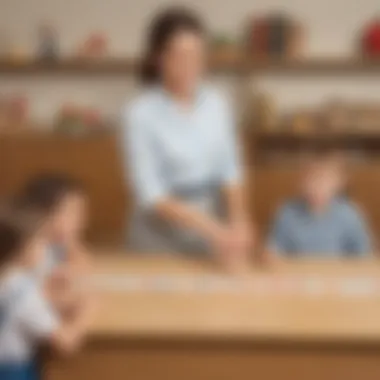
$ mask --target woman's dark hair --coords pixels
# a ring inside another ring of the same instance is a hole
[[[84,193],[82,185],[74,180],[63,175],[55,174],[46,174],[35,178],[27,183],[18,200],[19,207],[29,208],[34,209],[44,214],[48,214],[52,213],[64,197],[70,194]]]
[[[150,84],[158,82],[160,79],[160,70],[157,63],[157,59],[159,55],[167,45],[171,38],[180,32],[187,31],[202,35],[205,33],[205,29],[200,19],[192,11],[185,8],[170,8],[159,14],[153,19],[147,36],[145,57],[143,60],[141,70],[141,81],[146,84]]]
[[[0,210],[0,269],[16,258],[20,253],[23,248],[25,248],[29,241],[39,230],[42,226],[42,219],[40,214],[34,210],[19,207],[19,205],[13,202],[9,202],[8,204],[2,206]]]

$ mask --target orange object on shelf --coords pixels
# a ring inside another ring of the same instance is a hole
[[[88,37],[88,38],[79,49],[79,56],[83,58],[102,58],[106,56],[108,51],[108,42],[106,37],[103,33],[97,32],[99,33],[94,33]]]

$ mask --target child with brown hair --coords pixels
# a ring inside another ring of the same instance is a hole
[[[301,172],[300,191],[296,197],[283,205],[276,216],[269,238],[267,249],[270,258],[271,254],[292,257],[338,258],[343,257],[361,257],[370,254],[372,249],[370,235],[364,218],[356,205],[343,194],[345,189],[345,159],[340,153],[335,151],[323,150],[306,159]]]
[[[66,176],[52,173],[41,175],[28,182],[17,201],[20,208],[32,209],[40,214],[46,221],[46,228],[47,244],[41,264],[37,270],[37,277],[49,288],[51,305],[63,316],[72,313],[74,309],[84,302],[89,303],[93,298],[89,289],[78,286],[79,282],[83,280],[83,276],[90,274],[90,257],[82,242],[82,237],[87,221],[87,196],[81,184]]]
[[[86,226],[87,218],[87,199],[86,194],[82,186],[77,182],[72,179],[62,175],[56,174],[46,174],[37,177],[28,182],[20,196],[19,201],[22,207],[32,208],[36,210],[48,220],[48,235],[49,245],[45,258],[44,265],[41,269],[42,273],[47,274],[64,265],[68,264],[72,270],[80,272],[89,268],[90,259],[82,243],[82,234]]]
[[[63,320],[58,317],[50,305],[42,282],[36,281],[32,274],[41,264],[46,248],[46,224],[39,214],[26,209],[8,205],[0,214],[0,380],[38,380],[38,372],[34,360],[37,344],[44,341],[65,352],[75,349],[79,344],[89,321],[88,309],[83,303],[82,307],[77,307],[68,319]]]

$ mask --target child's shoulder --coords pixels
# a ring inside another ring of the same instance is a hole
[[[362,213],[358,205],[353,201],[349,199],[341,197],[335,201],[335,207],[336,211],[340,214],[342,218],[347,219],[355,219],[360,218],[362,217]]]
[[[292,217],[296,216],[301,212],[304,210],[304,206],[303,201],[297,198],[291,198],[286,201],[279,206],[278,213],[280,215],[283,217]]]
[[[14,271],[11,273],[7,274],[0,279],[0,298],[12,297],[13,298],[19,295],[20,296],[28,291],[28,289],[32,290],[34,281],[32,275],[26,272],[22,271]]]
[[[19,271],[7,275],[0,279],[0,306],[2,318],[2,323],[3,321],[4,315],[12,315],[12,318],[18,319],[30,311],[33,306],[37,293],[36,282],[32,274],[20,271]]]

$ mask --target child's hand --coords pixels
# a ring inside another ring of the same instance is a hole
[[[58,267],[51,273],[50,280],[58,285],[65,286],[69,286],[70,284],[74,279],[74,274],[71,268],[67,265],[62,265]]]
[[[75,292],[73,291],[75,283],[75,278],[72,273],[69,267],[65,266],[61,266],[52,272],[50,276],[46,280],[45,286],[48,300],[51,304],[59,313],[63,313],[72,303],[72,300]]]
[[[76,242],[68,247],[68,260],[73,271],[75,271],[78,275],[87,274],[91,273],[91,264],[90,255],[86,249],[81,243]]]

